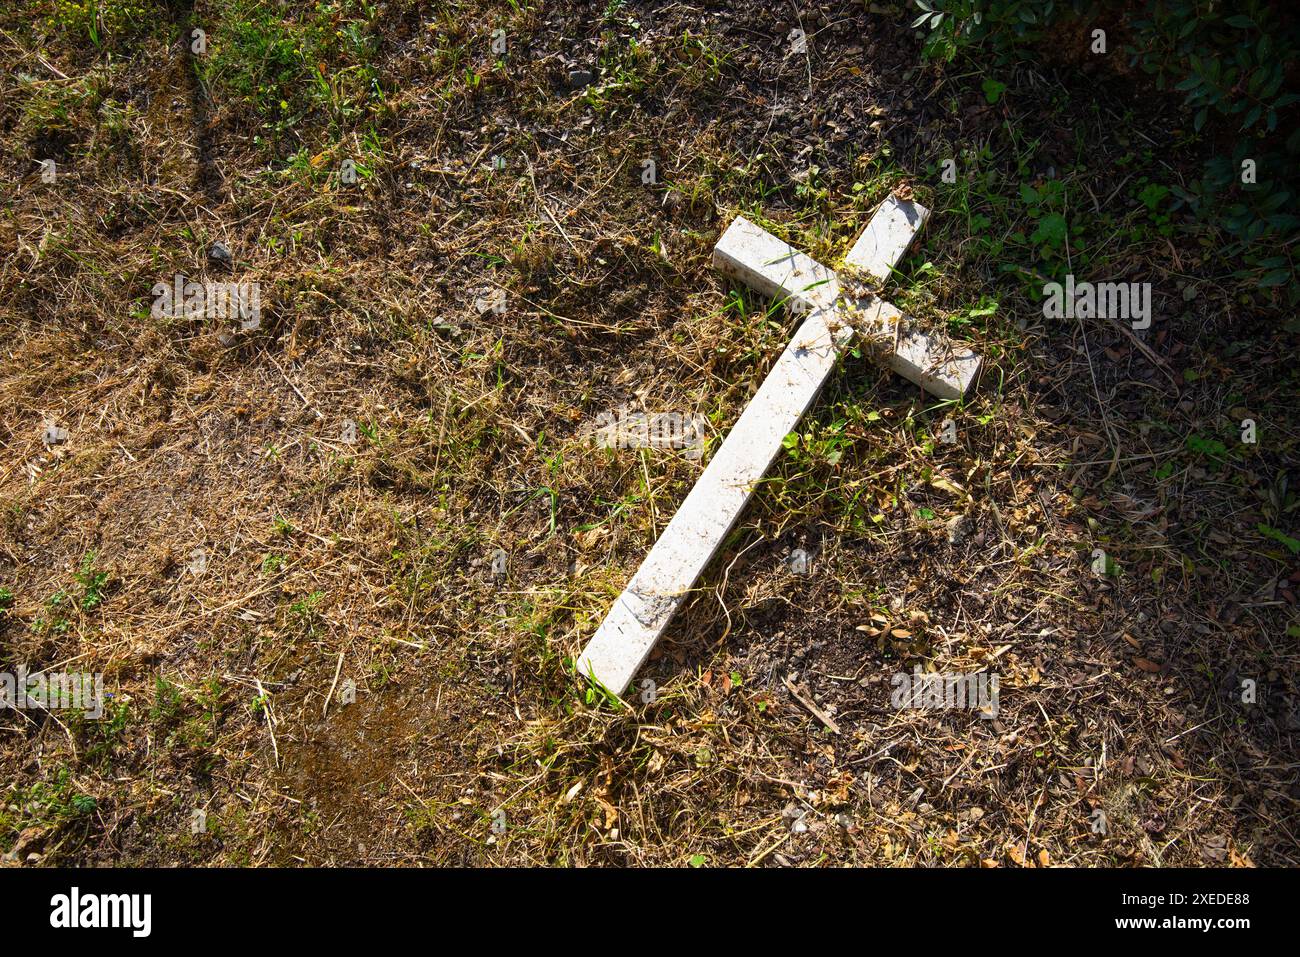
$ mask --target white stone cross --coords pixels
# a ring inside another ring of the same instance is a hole
[[[866,289],[841,288],[840,276],[740,216],[736,218],[718,241],[712,254],[715,267],[767,296],[788,299],[795,310],[808,315],[576,663],[578,672],[618,696],[626,689],[736,521],[756,486],[782,447],[782,443],[811,405],[856,332],[862,332],[883,364],[942,399],[963,397],[979,373],[980,358],[968,349],[952,346],[939,336],[908,329],[908,320],[895,308]],[[877,287],[886,281],[929,215],[922,206],[890,196],[876,211],[844,262],[847,269]]]

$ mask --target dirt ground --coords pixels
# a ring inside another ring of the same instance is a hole
[[[902,4],[815,3],[793,10],[706,3],[231,4],[145,5],[145,26],[93,42],[45,3],[0,12],[0,140],[6,189],[0,236],[0,668],[103,673],[104,718],[57,710],[0,710],[0,848],[12,866],[164,864],[1295,866],[1300,782],[1297,652],[1297,322],[1274,290],[1251,288],[1146,187],[1180,180],[1199,160],[1167,102],[1137,95],[1125,70],[1087,64],[1016,68],[996,98],[960,69],[926,63]],[[793,318],[712,269],[710,248],[735,214],[748,216],[825,263],[837,262],[890,190],[911,191],[933,218],[886,295],[986,357],[982,380],[963,404],[942,403],[857,354],[846,358],[644,671],[658,693],[619,710],[586,693],[570,666],[788,340]],[[1063,271],[1154,286],[1152,327],[1043,317],[1041,284]],[[599,414],[622,409],[703,415],[711,440],[702,462],[673,449],[594,449],[582,436]],[[261,326],[154,314],[154,284],[174,278],[261,283]],[[998,716],[892,707],[892,676],[914,669],[999,675]],[[1039,242],[1025,184],[1071,224],[1063,248]],[[840,729],[835,734],[788,690],[793,683]],[[789,572],[797,548],[812,556],[806,576]],[[938,175],[946,157],[957,158],[956,185]]]

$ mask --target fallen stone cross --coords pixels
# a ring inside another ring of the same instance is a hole
[[[807,316],[665,530],[578,659],[577,671],[618,696],[626,689],[740,515],[753,490],[816,397],[856,332],[867,340],[868,352],[889,368],[942,399],[964,396],[979,373],[980,358],[968,349],[952,345],[940,336],[911,329],[907,318],[873,291],[886,281],[929,215],[923,207],[891,195],[877,210],[845,260],[844,278],[742,217],[735,218],[713,250],[713,266],[764,295],[789,301],[794,311]]]

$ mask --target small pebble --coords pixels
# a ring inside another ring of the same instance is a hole
[[[208,252],[208,256],[211,261],[225,267],[230,267],[233,263],[233,257],[229,249],[222,242],[218,241],[213,243]]]

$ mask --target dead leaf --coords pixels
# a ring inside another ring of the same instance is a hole
[[[949,493],[959,498],[963,498],[967,495],[964,489],[942,476],[935,476],[930,479],[929,484],[933,487]]]
[[[618,818],[618,811],[611,803],[600,797],[593,795],[594,798],[604,811],[604,829],[609,830],[613,828],[617,822]]]

